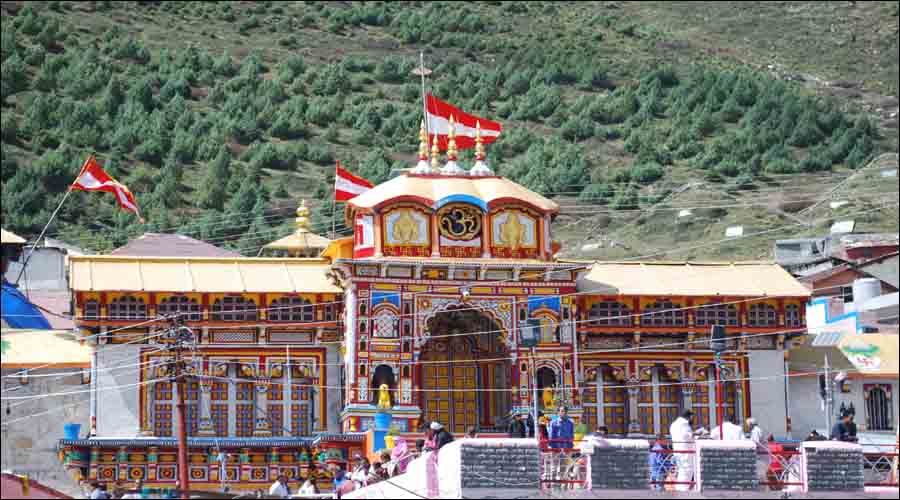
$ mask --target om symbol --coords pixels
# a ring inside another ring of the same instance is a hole
[[[441,217],[439,223],[439,228],[442,235],[455,240],[469,240],[477,236],[481,229],[481,213],[474,209],[469,207],[450,207]]]

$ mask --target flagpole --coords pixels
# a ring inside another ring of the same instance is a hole
[[[78,180],[88,164],[95,157],[92,153],[84,163],[79,173],[67,189],[62,199],[43,228],[38,237],[31,246],[22,263],[22,265],[14,284],[18,286],[26,268],[26,267],[38,244],[44,236],[48,229],[72,191],[72,188]]]
[[[424,61],[424,52],[420,50],[420,66],[412,73],[421,76],[421,92],[423,108],[423,120],[425,124],[426,136],[429,137],[429,144],[430,142],[430,124],[428,119],[426,94],[425,77],[431,74],[431,70],[425,68]]]
[[[332,226],[331,239],[334,240],[336,239],[336,202],[337,204],[336,195],[337,169],[340,165],[339,159],[336,163],[336,165],[334,191],[332,199]]]

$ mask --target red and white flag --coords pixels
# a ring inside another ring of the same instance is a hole
[[[69,190],[94,191],[102,191],[113,193],[116,197],[119,204],[122,208],[135,214],[143,224],[144,219],[142,218],[134,196],[127,187],[118,182],[106,173],[93,156],[87,159],[74,183]]]
[[[482,140],[485,145],[493,142],[501,135],[502,127],[500,123],[477,117],[464,112],[458,108],[429,94],[426,95],[427,123],[429,137],[429,141],[433,141],[433,136],[437,133],[440,150],[447,150],[447,135],[449,131],[449,122],[452,115],[455,122],[456,141],[457,149],[466,149],[475,147],[476,125],[480,123]]]
[[[370,182],[362,178],[356,176],[341,167],[340,162],[338,162],[336,167],[335,184],[335,201],[347,201],[365,192],[374,187]]]

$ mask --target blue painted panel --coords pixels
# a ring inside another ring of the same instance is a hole
[[[465,203],[474,205],[480,207],[485,213],[489,210],[486,202],[473,196],[458,194],[445,197],[435,202],[433,208],[436,210],[450,203]]]
[[[558,314],[561,312],[561,301],[559,296],[532,296],[528,298],[528,309],[529,317],[536,309],[548,309],[552,310]]]
[[[2,318],[4,322],[12,328],[23,329],[31,329],[50,330],[51,326],[45,317],[38,308],[31,303],[14,285],[4,281],[2,284],[2,295],[0,295],[0,309],[2,309]]]
[[[372,292],[372,306],[373,310],[378,305],[386,303],[394,305],[398,309],[400,309],[400,292],[378,291]]]

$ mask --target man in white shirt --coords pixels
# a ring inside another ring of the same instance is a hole
[[[721,427],[717,426],[711,432],[710,437],[715,440],[736,441],[745,440],[743,428],[731,422],[726,420]]]
[[[678,484],[675,487],[676,491],[690,491],[694,475],[694,432],[692,426],[692,420],[695,414],[690,410],[685,410],[680,417],[675,420],[670,426],[670,436],[676,457],[675,456],[677,475],[676,480]]]
[[[269,496],[272,496],[280,498],[288,498],[290,494],[287,484],[287,479],[285,475],[279,475],[274,483],[270,487],[269,492]]]
[[[768,471],[771,461],[769,448],[764,431],[758,423],[756,419],[751,417],[746,420],[747,427],[750,431],[750,440],[755,443],[757,450],[757,471],[760,482],[768,482]]]

